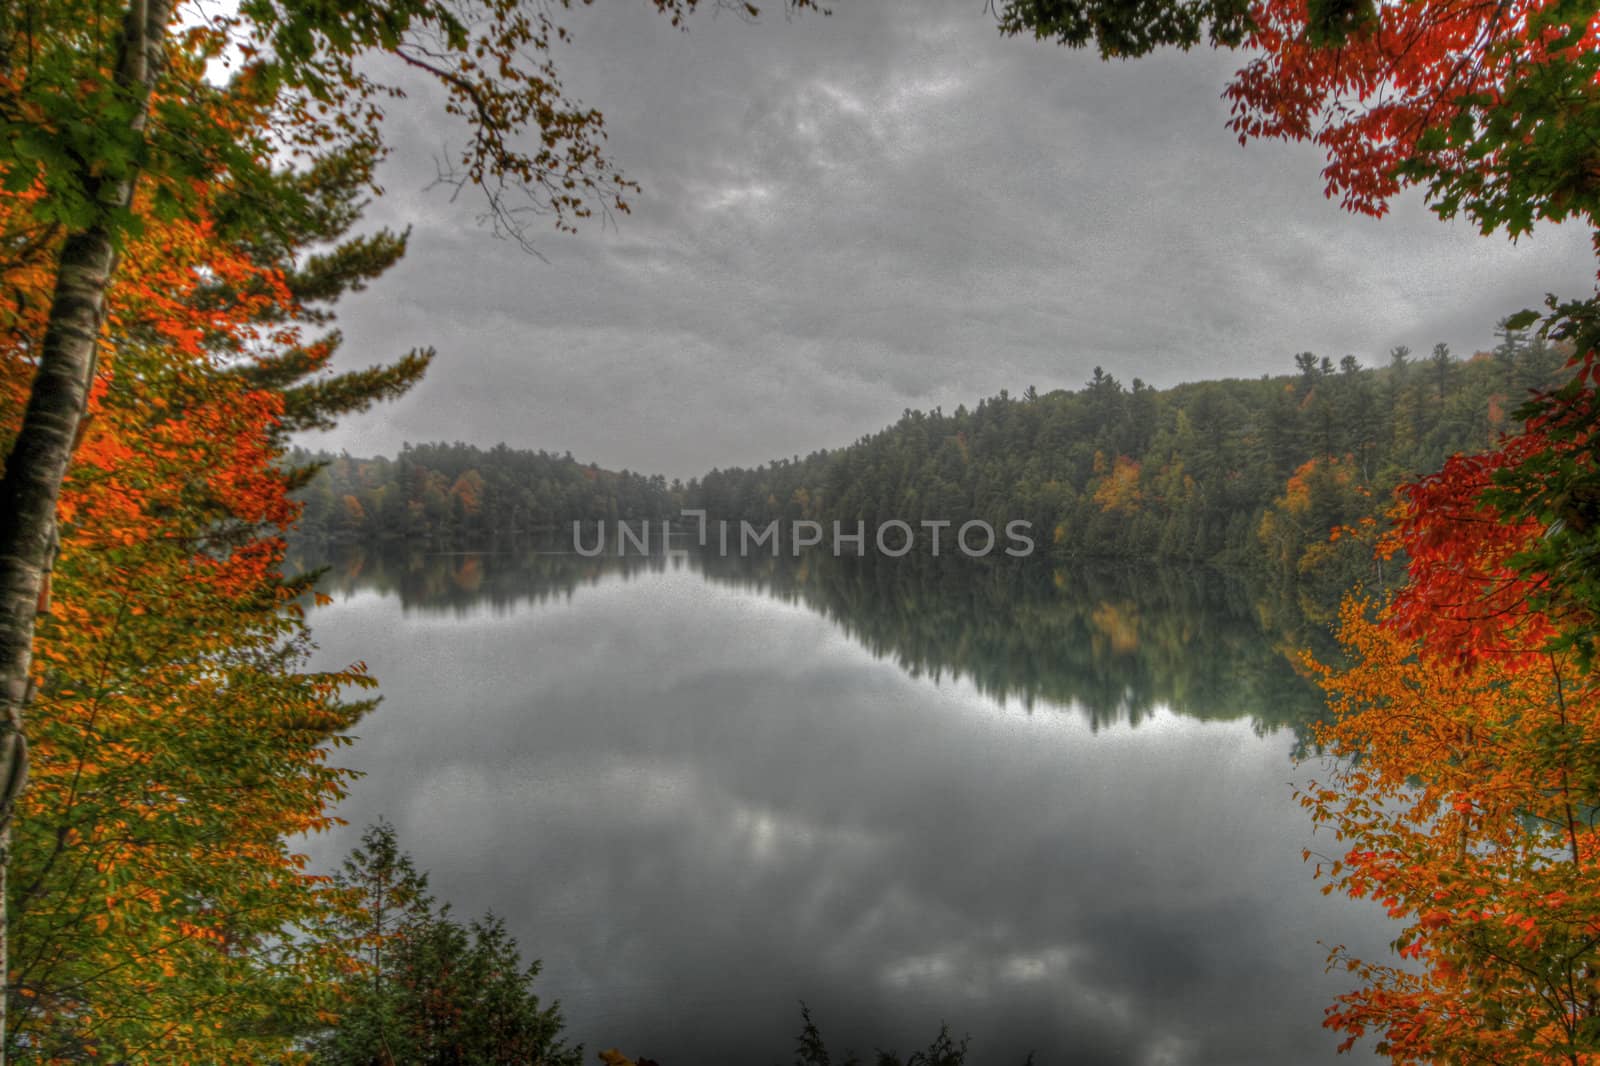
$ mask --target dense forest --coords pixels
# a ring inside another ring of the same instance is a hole
[[[490,535],[547,532],[575,521],[604,523],[676,516],[677,508],[664,477],[603,470],[565,455],[511,449],[503,444],[487,450],[460,443],[406,445],[397,457],[362,459],[294,451],[288,460],[296,465],[322,464],[323,470],[299,493],[304,509],[298,532],[306,538],[346,540],[413,539],[439,543],[473,541]]]
[[[1013,519],[1026,519],[1056,555],[1264,564],[1277,576],[1319,579],[1344,587],[1352,566],[1367,563],[1368,551],[1328,546],[1328,531],[1383,512],[1396,484],[1439,467],[1453,453],[1491,447],[1530,389],[1551,383],[1565,359],[1549,345],[1504,328],[1497,348],[1460,362],[1440,343],[1425,360],[1398,346],[1384,368],[1364,369],[1353,355],[1334,362],[1301,352],[1294,376],[1198,382],[1158,391],[1135,379],[1130,388],[1099,369],[1081,391],[1000,395],[951,413],[907,411],[898,423],[845,449],[744,469],[714,471],[687,486],[688,505],[718,516],[753,521],[807,519],[873,526],[888,520],[985,520],[997,529]]]
[[[296,455],[326,467],[304,492],[303,533],[314,539],[415,539],[451,544],[588,523],[675,517],[681,507],[702,508],[714,521],[858,523],[985,520],[997,529],[1018,518],[1031,523],[1035,540],[1053,556],[1205,561],[1259,567],[1279,581],[1337,592],[1371,562],[1361,537],[1330,545],[1329,530],[1381,515],[1397,483],[1439,467],[1451,453],[1487,449],[1506,428],[1529,390],[1551,384],[1564,362],[1562,353],[1539,339],[1502,327],[1496,349],[1458,361],[1442,343],[1422,359],[1397,346],[1382,368],[1363,368],[1355,357],[1295,356],[1295,375],[1192,383],[1158,391],[1135,379],[1129,388],[1099,368],[1082,390],[995,396],[951,413],[907,411],[898,423],[846,447],[744,469],[715,470],[684,485],[627,471],[611,472],[551,453],[439,444],[406,447],[396,459]]]

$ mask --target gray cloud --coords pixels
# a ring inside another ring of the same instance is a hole
[[[435,373],[409,397],[310,443],[391,452],[405,439],[454,439],[564,450],[613,466],[682,475],[845,443],[894,419],[904,407],[969,403],[1002,389],[1078,387],[1096,366],[1163,386],[1198,378],[1284,372],[1300,349],[1376,362],[1397,342],[1422,351],[1443,339],[1462,352],[1489,345],[1494,320],[1553,291],[1580,295],[1594,284],[1586,233],[1547,229],[1517,245],[1434,219],[1417,196],[1404,197],[1385,220],[1349,217],[1321,196],[1320,156],[1308,146],[1235,143],[1220,93],[1238,57],[1202,52],[1114,64],[1027,41],[1000,40],[980,2],[838,4],[832,18],[702,18],[682,33],[636,8],[608,6],[574,14],[575,44],[560,56],[571,90],[607,113],[612,154],[644,188],[617,225],[542,240],[543,263],[476,227],[474,202],[420,191],[453,131],[425,117],[426,89],[395,111],[395,147],[373,219],[416,226],[411,258],[343,312],[353,364],[426,343],[442,351]]]

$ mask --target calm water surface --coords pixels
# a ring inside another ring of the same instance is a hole
[[[1334,1039],[1319,1028],[1323,1007],[1349,980],[1323,972],[1324,940],[1378,956],[1390,935],[1375,909],[1321,897],[1299,853],[1311,839],[1289,784],[1317,767],[1292,761],[1317,698],[1272,645],[1293,643],[1298,631],[1235,587],[1194,574],[1097,575],[1038,567],[722,560],[597,560],[522,553],[338,560],[325,583],[336,602],[313,615],[324,666],[363,658],[381,680],[384,702],[340,757],[366,773],[340,811],[352,827],[307,845],[318,866],[333,867],[367,822],[384,816],[461,918],[493,909],[543,967],[542,994],[562,999],[571,1040],[680,1065],[788,1062],[804,999],[833,1048],[924,1047],[944,1020],[971,1037],[974,1063],[1017,1063],[1032,1048],[1041,1064],[1278,1064],[1334,1062]]]

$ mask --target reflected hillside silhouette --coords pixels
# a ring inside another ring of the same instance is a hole
[[[1246,583],[1207,569],[1069,567],[1029,559],[999,563],[961,558],[834,558],[821,555],[799,559],[704,559],[701,565],[710,580],[733,583],[805,605],[829,618],[861,646],[917,677],[965,679],[998,702],[1079,708],[1094,726],[1141,722],[1163,707],[1198,719],[1250,719],[1259,731],[1304,724],[1322,711],[1317,687],[1297,672],[1284,652],[1303,646],[1319,635],[1284,603],[1268,603]],[[1276,633],[1263,629],[1264,621],[1280,624]]]
[[[1080,709],[1094,727],[1145,721],[1161,708],[1206,721],[1248,719],[1260,733],[1287,726],[1300,733],[1323,709],[1319,691],[1290,662],[1295,649],[1309,645],[1328,655],[1326,631],[1305,621],[1294,605],[1234,577],[1206,569],[1074,567],[1034,560],[974,560],[961,557],[721,557],[688,552],[586,558],[556,547],[521,546],[498,552],[445,554],[350,547],[324,558],[308,553],[294,560],[301,568],[326,567],[318,587],[337,598],[368,590],[399,598],[404,611],[465,617],[485,611],[504,613],[554,600],[569,601],[586,587],[671,570],[693,570],[709,580],[801,605],[829,619],[860,646],[916,677],[967,681],[1002,705]]]
[[[583,557],[559,545],[523,544],[497,551],[432,553],[401,544],[372,547],[353,545],[302,548],[291,554],[286,567],[291,572],[323,570],[316,587],[336,599],[366,590],[398,598],[405,612],[464,617],[485,611],[504,613],[553,600],[571,600],[579,590],[613,578],[627,580],[637,575],[688,565],[683,555]]]

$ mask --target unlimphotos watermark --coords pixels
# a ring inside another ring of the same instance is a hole
[[[869,543],[882,555],[897,558],[909,554],[923,543],[933,557],[953,548],[968,557],[981,558],[994,553],[1002,540],[992,525],[984,520],[969,520],[957,526],[951,520],[922,519],[915,524],[894,518],[877,525],[869,538],[865,521],[857,521],[851,531],[840,521],[832,521],[830,538],[823,524],[814,520],[771,521],[762,527],[745,520],[708,522],[705,510],[684,509],[679,516],[695,519],[697,544],[703,548],[715,548],[720,555],[782,554],[784,543],[795,557],[804,549],[830,544],[834,557],[844,556],[848,546],[857,557],[865,554]],[[675,532],[670,518],[654,523],[644,521],[635,526],[625,521],[615,521],[612,541],[618,554],[650,554],[653,528],[658,532],[657,547],[667,549]],[[1004,524],[1005,556],[1028,557],[1035,549],[1030,521],[1014,520]],[[580,556],[595,557],[606,551],[606,522],[598,522],[593,545],[584,543],[583,523],[573,521],[573,548]]]

